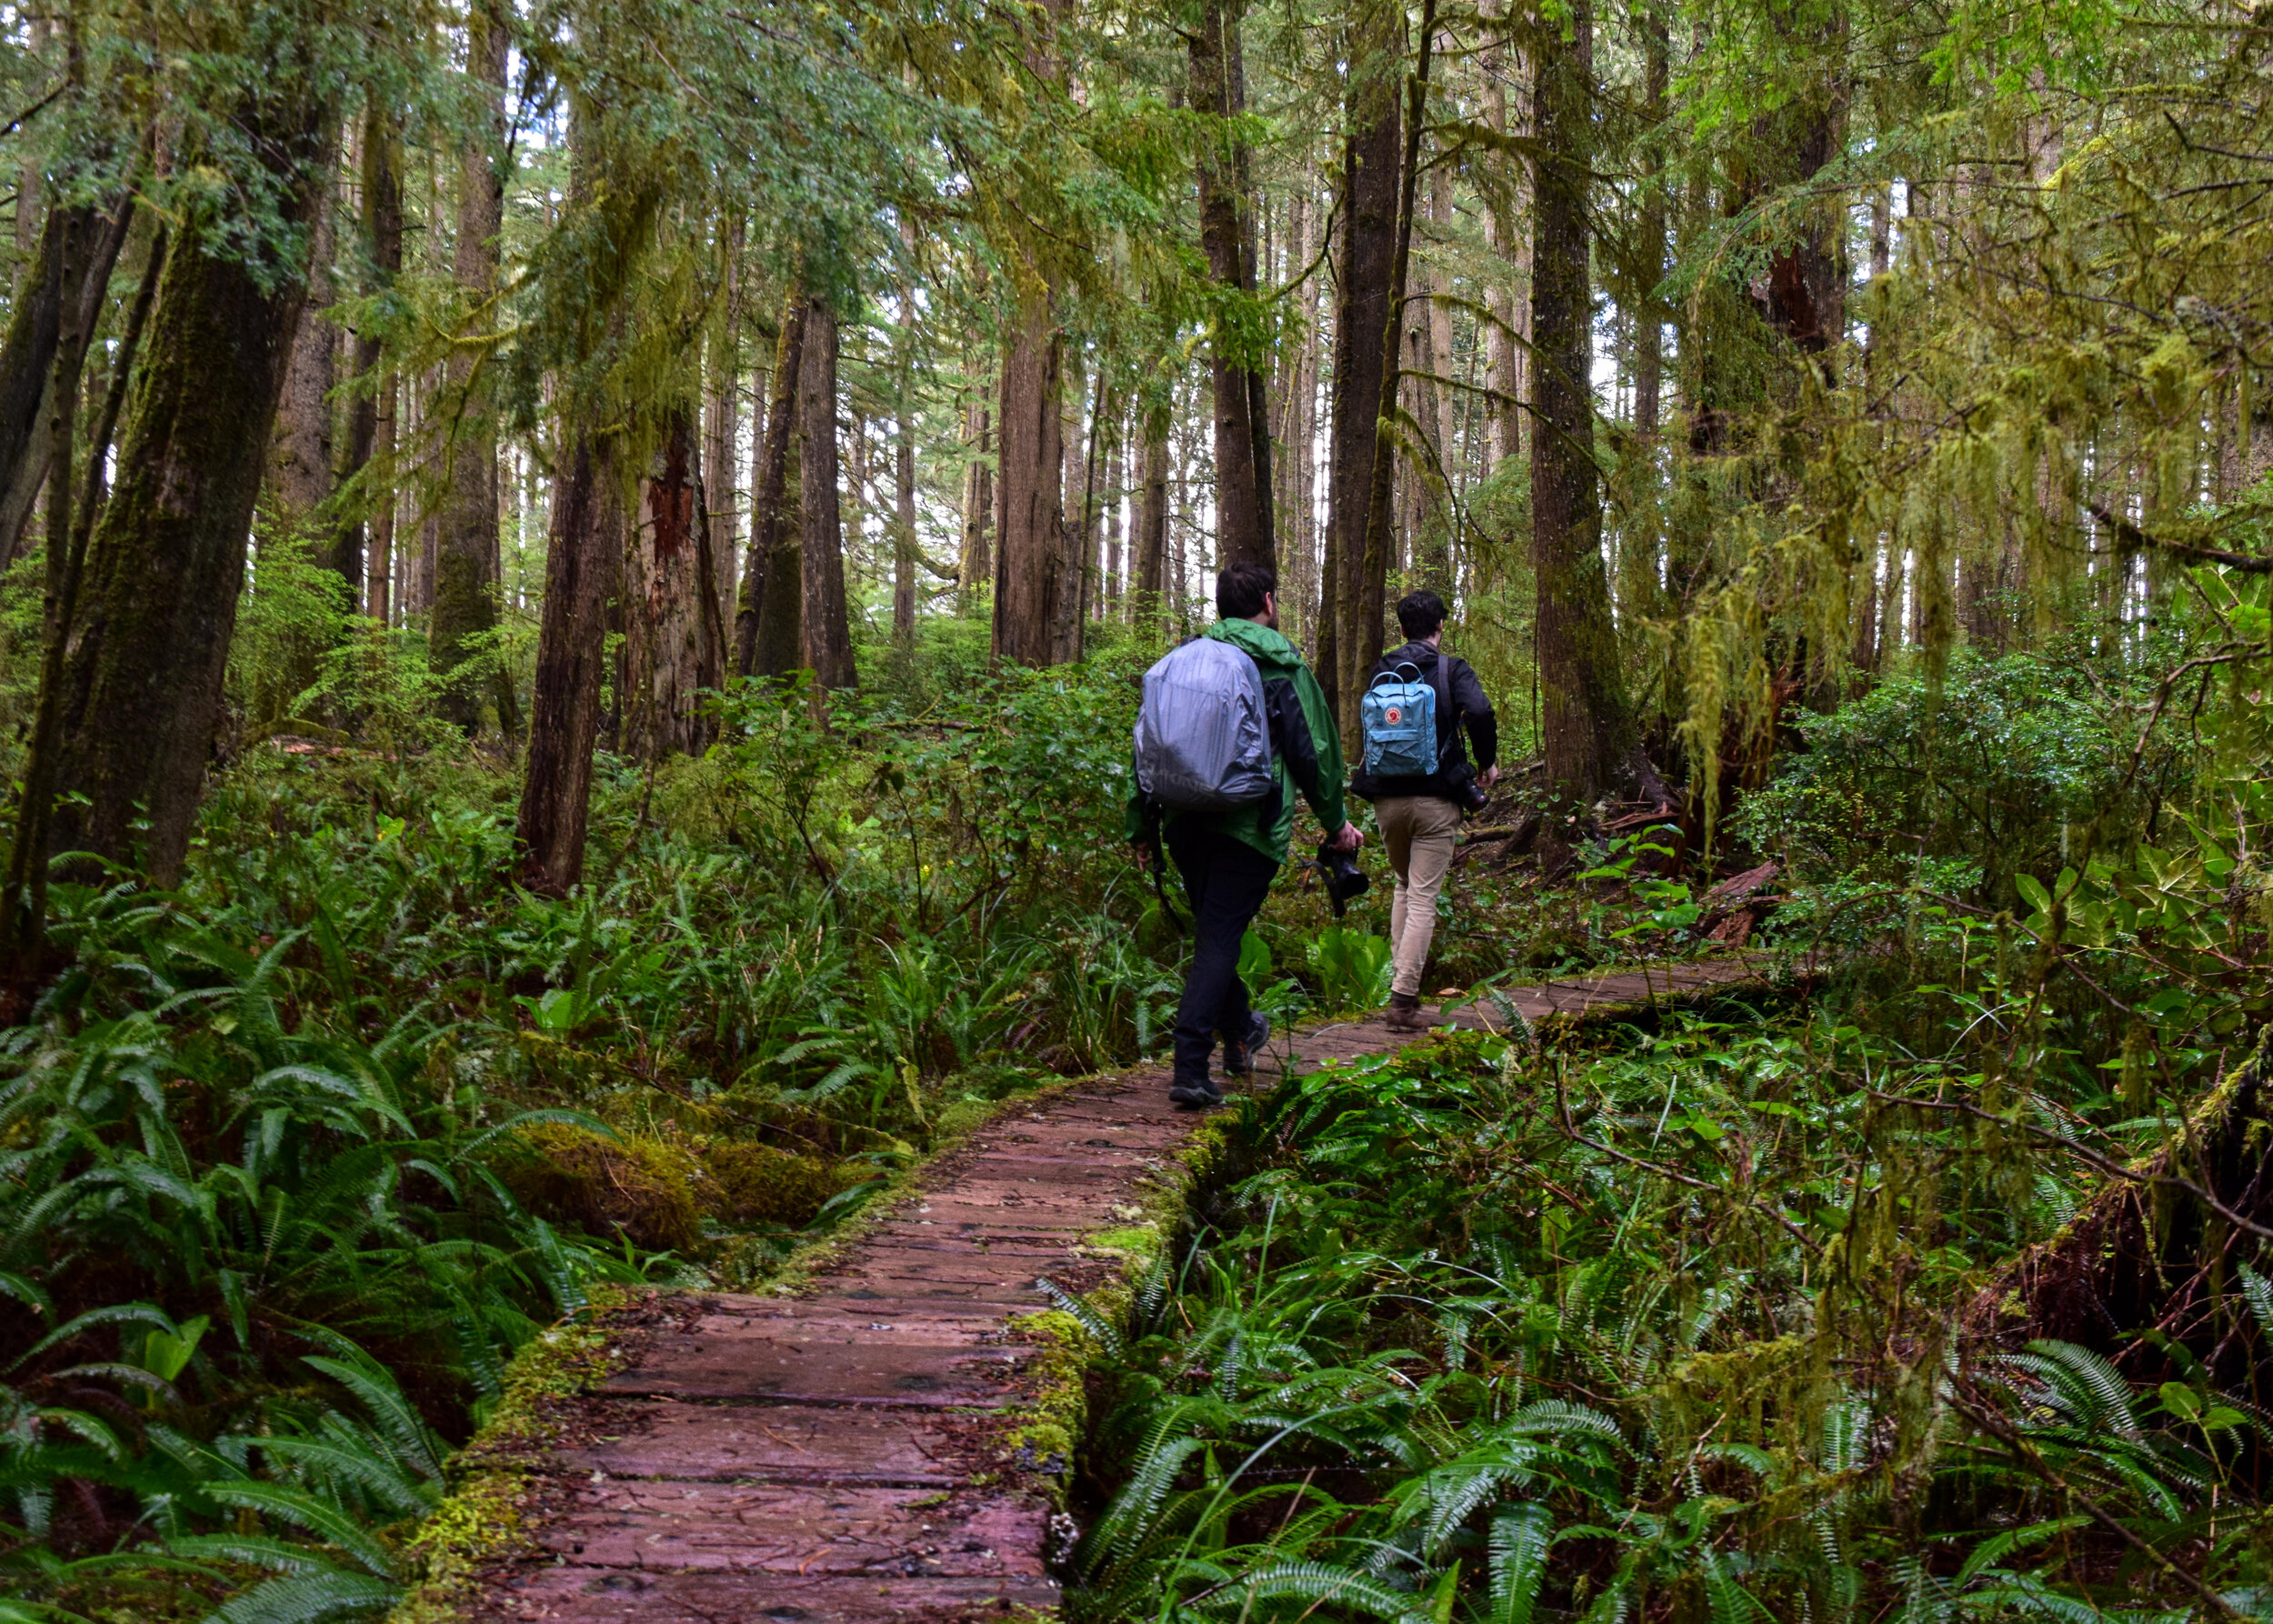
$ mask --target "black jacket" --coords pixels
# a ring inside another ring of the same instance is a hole
[[[1376,777],[1365,771],[1361,763],[1351,785],[1352,793],[1369,801],[1390,797],[1426,796],[1457,800],[1453,786],[1467,776],[1467,743],[1475,748],[1474,771],[1481,772],[1497,763],[1497,724],[1490,702],[1471,667],[1463,660],[1416,641],[1391,651],[1377,661],[1368,680],[1408,664],[1418,668],[1422,680],[1438,687],[1437,724],[1440,765],[1431,775]],[[1445,664],[1444,682],[1437,684],[1437,666],[1440,657]],[[1452,704],[1448,710],[1441,697],[1448,688]]]

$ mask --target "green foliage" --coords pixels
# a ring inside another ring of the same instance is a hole
[[[2113,1565],[2133,1536],[2223,1586],[2251,1579],[2268,1512],[2241,1479],[2273,1434],[2247,1397],[2198,1378],[2155,1388],[2074,1344],[2045,1341],[1920,1384],[1916,1369],[1941,1317],[2090,1187],[2088,1167],[2040,1169],[1947,1118],[1876,1101],[1919,1091],[1956,1057],[1927,1064],[1829,1019],[1726,1025],[1695,1018],[1590,1056],[1530,1055],[1495,1038],[1471,1038],[1325,1070],[1244,1111],[1247,1176],[1210,1205],[1167,1292],[1105,1342],[1109,1382],[1084,1467],[1106,1506],[1084,1537],[1069,1609],[1082,1618],[1841,1618],[2169,1617],[2190,1598],[2149,1563]],[[2237,1304],[2229,1334],[2261,1337],[2267,1321]]]

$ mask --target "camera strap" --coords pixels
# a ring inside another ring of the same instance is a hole
[[[1187,934],[1187,927],[1167,898],[1162,874],[1168,860],[1162,832],[1161,808],[1157,800],[1147,795],[1144,802],[1145,832],[1153,853],[1153,860],[1148,866],[1154,887],[1162,911],[1179,935]]]

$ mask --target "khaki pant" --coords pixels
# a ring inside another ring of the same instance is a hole
[[[1397,877],[1390,920],[1394,993],[1417,995],[1433,937],[1437,897],[1451,862],[1462,813],[1453,802],[1435,797],[1397,797],[1377,800],[1374,809],[1391,867]]]

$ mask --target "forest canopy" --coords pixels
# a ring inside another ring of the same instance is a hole
[[[2266,1026],[2273,721],[2273,9],[2223,0],[48,0],[0,12],[0,1619],[297,1624],[441,1595],[454,1450],[516,1406],[547,1330],[636,1289],[765,1287],[1009,1099],[1160,1053],[1189,944],[1120,838],[1140,674],[1213,619],[1218,571],[1257,564],[1347,746],[1404,595],[1432,590],[1497,713],[1503,777],[1458,847],[1425,987],[1484,1009],[1511,984],[1617,963],[1750,953],[1783,990],[1590,1035],[1454,1040],[1294,1083],[1240,1115],[1237,1154],[1134,1300],[1093,1306],[1090,1432],[1061,1473],[1069,1611],[1094,1619],[2273,1619],[2273,1188]],[[1387,884],[1343,914],[1297,864],[1243,945],[1243,985],[1281,1027],[1388,1000]]]

